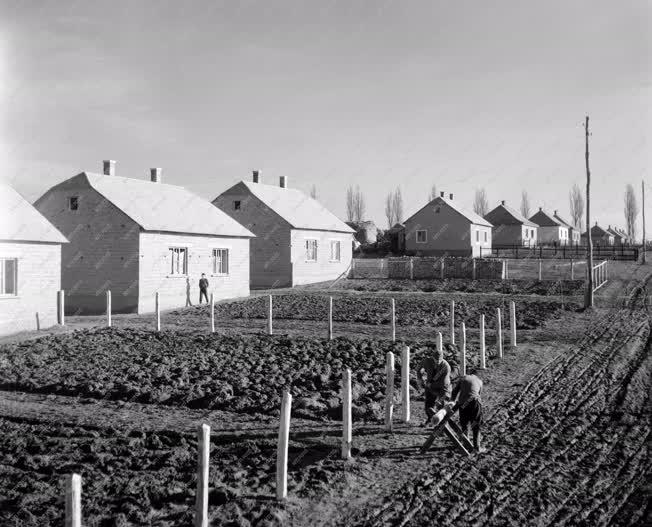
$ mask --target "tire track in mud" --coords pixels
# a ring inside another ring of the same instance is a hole
[[[513,525],[521,524],[548,525],[555,518],[554,524],[595,525],[606,523],[629,501],[635,489],[641,486],[650,472],[650,461],[644,447],[649,438],[649,425],[619,423],[620,407],[627,398],[632,380],[644,366],[650,345],[646,286],[649,276],[643,285],[635,287],[618,313],[609,312],[594,323],[574,352],[559,361],[548,363],[525,388],[517,400],[498,409],[491,416],[490,435],[505,435],[505,442],[478,463],[480,469],[470,460],[464,460],[454,469],[441,467],[445,480],[434,484],[424,481],[404,487],[392,501],[361,523],[367,525],[443,524],[490,524]],[[648,403],[650,393],[645,393],[642,403],[628,413],[640,414]],[[566,495],[564,500],[544,499],[552,485],[556,488],[553,494]],[[580,485],[570,477],[574,472],[584,475],[579,482],[590,486]],[[523,452],[517,465],[510,464],[510,457]],[[522,518],[522,508],[534,513],[534,518]],[[612,445],[605,439],[615,431],[618,438]],[[445,488],[445,498],[439,499],[436,494]],[[568,445],[560,451],[557,445]],[[625,365],[619,368],[624,356]]]

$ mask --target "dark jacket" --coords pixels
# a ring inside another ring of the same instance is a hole
[[[207,290],[209,285],[209,283],[207,279],[205,278],[201,278],[199,281],[199,288],[202,290]]]

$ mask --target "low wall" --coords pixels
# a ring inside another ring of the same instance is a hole
[[[411,257],[407,258],[365,259],[354,259],[349,278],[388,279],[444,279],[453,278],[476,279],[503,279],[505,275],[503,260],[493,259],[485,259],[465,257]]]

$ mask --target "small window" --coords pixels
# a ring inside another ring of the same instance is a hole
[[[187,259],[188,252],[187,248],[173,247],[169,249],[171,257],[171,266],[170,275],[188,275],[188,257]]]
[[[476,242],[479,242],[480,236],[479,238],[480,232],[479,230],[476,230]]]
[[[239,200],[237,200],[233,202],[234,208],[234,210],[240,210],[241,208],[241,201]]]
[[[0,295],[7,296],[17,296],[17,259],[0,259]]]
[[[213,249],[212,253],[213,265],[213,274],[220,275],[228,275],[229,269],[229,249]]]
[[[531,231],[531,238],[534,238],[534,232],[535,232],[533,228]]]
[[[440,213],[440,208],[439,206],[435,208],[435,213]]]
[[[72,211],[74,211],[78,210],[79,198],[78,196],[72,196],[68,198],[68,209]]]
[[[416,243],[427,243],[427,230],[417,230],[416,233]]]
[[[488,236],[487,231],[484,231],[484,242],[487,242],[488,240]]]
[[[341,261],[341,242],[339,241],[331,241],[330,244],[330,260],[333,261],[337,262]]]
[[[306,261],[317,261],[317,253],[318,243],[316,239],[306,239]]]

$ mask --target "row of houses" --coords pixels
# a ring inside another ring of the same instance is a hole
[[[247,296],[251,287],[282,287],[334,279],[346,272],[351,265],[353,230],[319,203],[298,190],[287,187],[287,177],[281,177],[278,185],[262,184],[260,172],[254,171],[252,181],[241,181],[209,202],[180,186],[163,183],[161,168],[152,168],[149,179],[126,178],[116,175],[116,162],[103,161],[103,173],[83,172],[52,187],[31,205],[11,188],[3,186],[0,195],[1,205],[7,216],[0,229],[0,257],[2,279],[0,293],[0,334],[53,324],[56,319],[55,291],[65,289],[66,314],[95,314],[105,312],[105,292],[111,289],[113,310],[117,312],[152,312],[157,291],[163,309],[195,304],[199,296],[198,283],[202,273],[207,276],[215,300]]]

